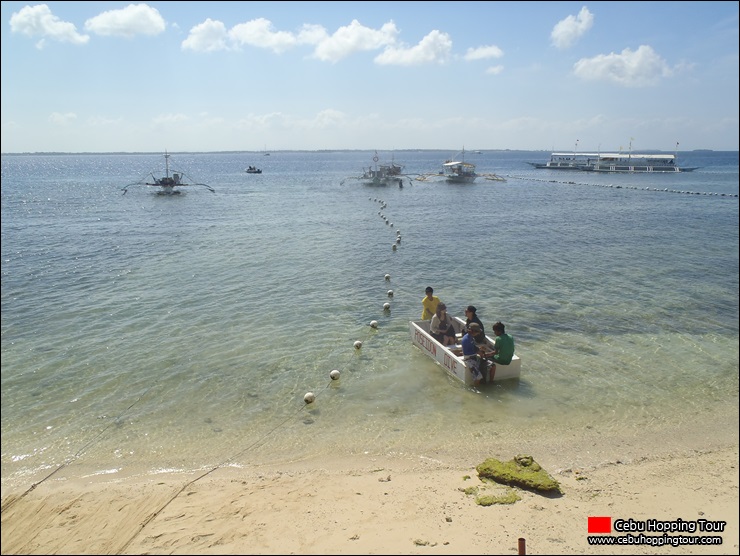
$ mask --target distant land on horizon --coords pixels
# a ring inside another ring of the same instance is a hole
[[[370,152],[374,151],[389,152],[450,152],[456,149],[393,149],[389,150],[381,149],[293,149],[281,150],[271,150],[272,153],[320,153],[343,152]],[[0,153],[3,156],[25,156],[48,155],[137,155],[162,154],[162,151],[138,151],[128,152],[124,151],[96,152],[87,151],[79,152],[39,152],[22,152]],[[465,151],[474,154],[489,152],[518,152],[539,153],[562,152],[571,152],[571,150],[565,149],[558,151],[543,149],[528,150],[522,149],[477,149],[473,151]],[[264,151],[248,150],[235,150],[233,151],[166,151],[170,154],[230,154],[260,153]],[[725,151],[717,151],[713,149],[695,149],[687,151],[677,151],[681,152],[740,152],[731,150]],[[653,149],[639,149],[640,153],[653,153],[676,152]]]

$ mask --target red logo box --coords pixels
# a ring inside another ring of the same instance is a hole
[[[611,517],[606,517],[600,516],[596,517],[588,516],[588,533],[611,533]]]

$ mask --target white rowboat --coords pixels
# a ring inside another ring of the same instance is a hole
[[[473,378],[463,359],[461,343],[451,346],[444,346],[430,335],[429,330],[430,320],[418,320],[409,322],[410,332],[412,343],[441,366],[452,376],[463,382],[466,386],[472,386],[474,382]],[[519,378],[521,373],[521,360],[516,353],[509,365],[496,364],[493,380],[488,374],[488,370],[484,370],[484,378],[488,382]],[[457,335],[457,341],[461,341],[461,334],[465,321],[456,316],[451,319]],[[493,349],[494,341],[486,334],[486,342],[489,349]]]

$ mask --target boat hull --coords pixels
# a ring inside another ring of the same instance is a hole
[[[582,169],[587,165],[583,164],[561,163],[555,162],[539,163],[535,163],[529,162],[530,165],[537,169],[569,170],[578,170]]]
[[[465,184],[474,183],[478,176],[456,176],[446,175],[446,181],[450,183],[461,183]]]
[[[458,342],[457,346],[444,346],[429,334],[429,321],[418,320],[409,322],[410,335],[413,344],[447,371],[449,375],[459,380],[469,387],[475,383],[473,377],[462,356],[461,346]],[[489,372],[485,371],[485,378],[487,382],[496,382],[509,379],[519,379],[521,372],[521,361],[518,355],[514,355],[511,364],[507,365],[497,364],[493,377],[489,377]],[[464,321],[455,316],[452,320],[457,335],[461,335]],[[486,336],[488,347],[493,348],[493,341],[490,337]]]
[[[660,166],[638,166],[616,165],[611,165],[607,166],[603,165],[597,165],[593,166],[586,166],[580,169],[591,172],[624,173],[666,173],[689,172],[697,169],[696,167]]]

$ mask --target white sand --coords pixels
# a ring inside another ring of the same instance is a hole
[[[738,414],[711,423],[697,424],[695,429],[639,433],[634,438],[598,440],[598,435],[528,445],[529,452],[562,485],[563,495],[552,497],[516,489],[522,499],[510,505],[481,506],[461,489],[482,484],[475,471],[479,454],[446,456],[402,455],[333,455],[319,460],[266,465],[247,469],[221,468],[207,474],[171,474],[144,478],[74,478],[74,465],[25,494],[26,488],[2,484],[2,554],[516,554],[522,537],[528,554],[738,554]],[[685,537],[722,536],[721,546],[590,546],[587,541],[588,516],[608,516],[615,520],[695,521],[701,519],[727,522],[723,532],[688,532]],[[587,449],[602,461],[583,467],[573,465]],[[513,458],[514,454],[488,454],[501,460]]]

